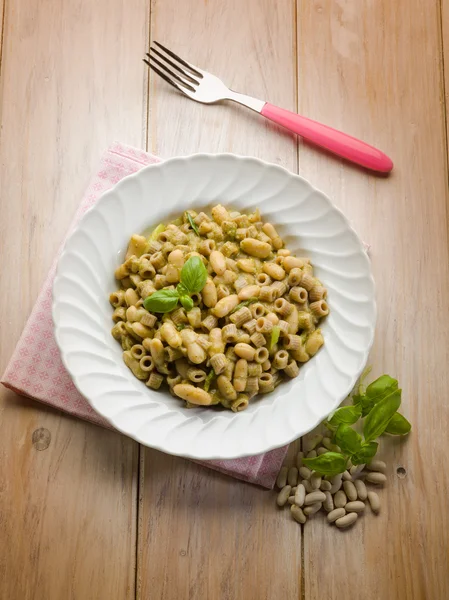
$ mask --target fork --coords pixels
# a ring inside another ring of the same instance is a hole
[[[163,45],[155,41],[155,47],[150,47],[150,51],[143,60],[149,67],[168,83],[190,98],[201,103],[210,104],[223,100],[231,100],[247,107],[309,141],[341,157],[368,169],[382,173],[389,173],[393,167],[391,159],[379,150],[351,136],[330,127],[253,97],[230,90],[218,77],[184,60]]]

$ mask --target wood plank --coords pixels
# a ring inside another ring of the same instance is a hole
[[[1,114],[0,167],[1,192],[0,253],[2,260],[2,289],[0,311],[4,317],[0,331],[0,370],[5,367],[46,274],[101,153],[116,138],[139,146],[143,139],[146,75],[139,58],[147,40],[147,0],[135,0],[132,11],[125,0],[116,0],[88,3],[77,0],[56,3],[33,0],[6,1],[0,97]],[[134,598],[138,445],[118,434],[75,420],[1,389],[0,428],[0,553],[0,598],[71,598]],[[39,429],[49,445],[44,451],[39,443],[33,443],[33,434]]]
[[[287,513],[277,514],[273,493],[239,482],[183,460],[147,450],[142,464],[138,562],[138,597],[144,599],[152,597],[164,600],[219,598],[223,600],[301,598],[301,528],[292,523]],[[233,88],[295,109],[294,24],[293,2],[287,1],[275,5],[268,0],[227,1],[211,0],[207,2],[165,0],[153,2],[152,17],[152,37],[191,61],[221,77]],[[151,77],[149,147],[163,157],[202,151],[216,152],[227,151],[258,156],[296,171],[296,140],[249,111],[227,104],[208,106],[197,104],[181,96],[156,77]]]
[[[388,487],[380,492],[383,512],[377,518],[368,513],[351,531],[341,533],[318,518],[305,526],[305,595],[306,599],[347,597],[350,588],[352,596],[368,599],[449,598],[449,519],[446,510],[449,476],[445,459],[446,431],[449,426],[449,411],[446,399],[449,380],[447,369],[449,322],[446,317],[449,307],[448,236],[448,200],[444,122],[440,100],[443,91],[440,64],[439,7],[436,1],[428,2],[425,7],[417,0],[380,1],[354,4],[345,0],[337,2],[298,2],[298,75],[299,111],[377,145],[392,156],[396,167],[389,179],[372,176],[303,145],[300,149],[300,171],[335,200],[367,242],[372,243],[371,256],[377,284],[378,320],[376,341],[371,357],[375,375],[387,372],[397,376],[403,388],[403,411],[413,423],[414,431],[409,440],[384,442],[382,454],[388,463]],[[404,467],[406,476],[396,471]]]

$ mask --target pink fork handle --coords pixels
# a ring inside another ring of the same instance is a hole
[[[261,114],[268,119],[288,129],[315,144],[337,155],[366,168],[383,173],[389,173],[393,167],[393,163],[389,157],[379,150],[351,136],[327,126],[271,104],[267,103],[262,108]]]

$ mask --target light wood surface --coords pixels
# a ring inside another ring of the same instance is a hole
[[[348,0],[206,0],[64,1],[0,0],[0,29],[4,23],[0,59],[0,247],[1,284],[0,371],[6,364],[101,151],[114,139],[146,148],[164,157],[201,151],[229,151],[257,156],[299,172],[339,204],[371,247],[379,312],[376,341],[371,356],[375,376],[385,371],[397,376],[403,388],[403,410],[415,427],[408,442],[390,441],[381,450],[389,465],[388,487],[381,491],[382,513],[377,517],[367,514],[353,530],[339,533],[317,517],[302,529],[275,508],[273,494],[205,469],[188,461],[141,448],[132,441],[0,390],[0,598],[9,600],[133,598],[171,600],[333,599],[370,600],[446,600],[449,596],[449,519],[447,515],[448,471],[445,459],[446,433],[449,426],[448,391],[449,289],[448,194],[446,114],[449,84],[449,0],[354,1]],[[309,147],[250,111],[231,105],[202,106],[183,98],[162,81],[148,76],[140,60],[151,36],[224,79],[232,87],[333,125],[384,149],[396,163],[390,178],[378,178]],[[397,467],[405,468],[405,477],[398,477]]]
[[[145,73],[136,59],[146,43],[147,3],[134,0],[132,12],[124,0],[106,2],[7,0],[1,71],[1,107],[0,170],[1,204],[0,233],[1,287],[0,370],[3,371],[92,172],[106,146],[116,138],[139,146],[143,141]],[[0,410],[0,598],[8,600],[135,598],[135,568],[138,444],[119,435],[68,417],[27,400],[22,400],[2,387]],[[41,429],[49,446],[39,451],[33,441],[33,433]]]

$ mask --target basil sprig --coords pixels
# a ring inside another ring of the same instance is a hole
[[[182,268],[180,276],[180,282],[175,290],[164,289],[156,291],[145,299],[143,304],[146,310],[155,313],[167,313],[173,311],[180,301],[184,308],[188,311],[192,309],[194,305],[191,295],[195,293],[199,293],[203,288],[207,280],[208,274],[205,266],[200,257],[195,255],[188,259]]]
[[[398,381],[387,375],[382,375],[365,389],[361,383],[358,387],[358,392],[352,395],[352,405],[345,406],[338,409],[329,417],[325,424],[333,433],[332,442],[340,447],[340,452],[327,452],[317,457],[303,460],[303,464],[323,475],[331,476],[344,472],[350,459],[353,465],[365,464],[371,461],[378,451],[378,445],[377,438],[384,434],[397,435],[406,435],[411,431],[411,425],[407,419],[397,412],[401,403],[401,391],[398,385]],[[361,419],[363,424],[363,437],[352,426]]]

